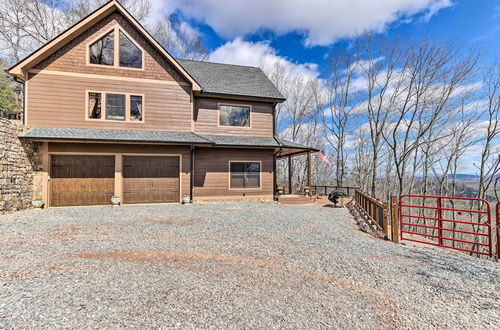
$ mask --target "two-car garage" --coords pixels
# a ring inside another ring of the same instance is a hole
[[[148,203],[180,202],[180,156],[109,155],[50,155],[50,206],[104,205],[111,204],[111,197],[115,194],[117,189],[121,191],[123,204]],[[116,157],[121,157],[120,161],[116,162]],[[118,179],[122,182],[114,182]]]

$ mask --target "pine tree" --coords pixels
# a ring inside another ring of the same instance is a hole
[[[4,63],[0,61],[0,111],[19,112],[19,104],[15,93],[12,87],[12,84],[4,68]]]

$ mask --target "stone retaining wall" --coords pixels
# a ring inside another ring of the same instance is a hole
[[[28,142],[22,142],[17,138],[18,134],[25,132],[28,128],[17,121],[12,121],[4,118],[0,118],[0,213],[24,209],[30,207],[33,196],[33,173],[34,169],[38,169],[40,163],[36,155],[39,144]]]

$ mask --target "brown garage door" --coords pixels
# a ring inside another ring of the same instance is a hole
[[[123,156],[123,203],[150,203],[173,202],[179,202],[180,198],[179,161],[179,157],[165,156]]]
[[[114,193],[114,171],[115,163],[114,156],[91,156],[69,155],[51,155],[50,206],[67,206],[90,205],[105,205],[111,203],[111,198]]]

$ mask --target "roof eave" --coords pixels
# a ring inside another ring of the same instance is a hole
[[[220,97],[231,97],[245,99],[257,99],[263,101],[282,103],[282,102],[286,101],[286,98],[267,97],[250,95],[236,94],[223,93],[211,92],[204,91],[202,90],[196,95],[199,96]]]
[[[21,136],[17,136],[20,140],[43,141],[59,141],[66,142],[70,141],[75,142],[92,142],[115,143],[132,143],[155,144],[160,144],[183,145],[212,145],[212,142],[206,141],[208,142],[192,141],[188,142],[184,141],[164,141],[146,140],[136,139],[132,140],[124,139],[109,139],[87,138],[75,138],[53,137],[41,137]]]

